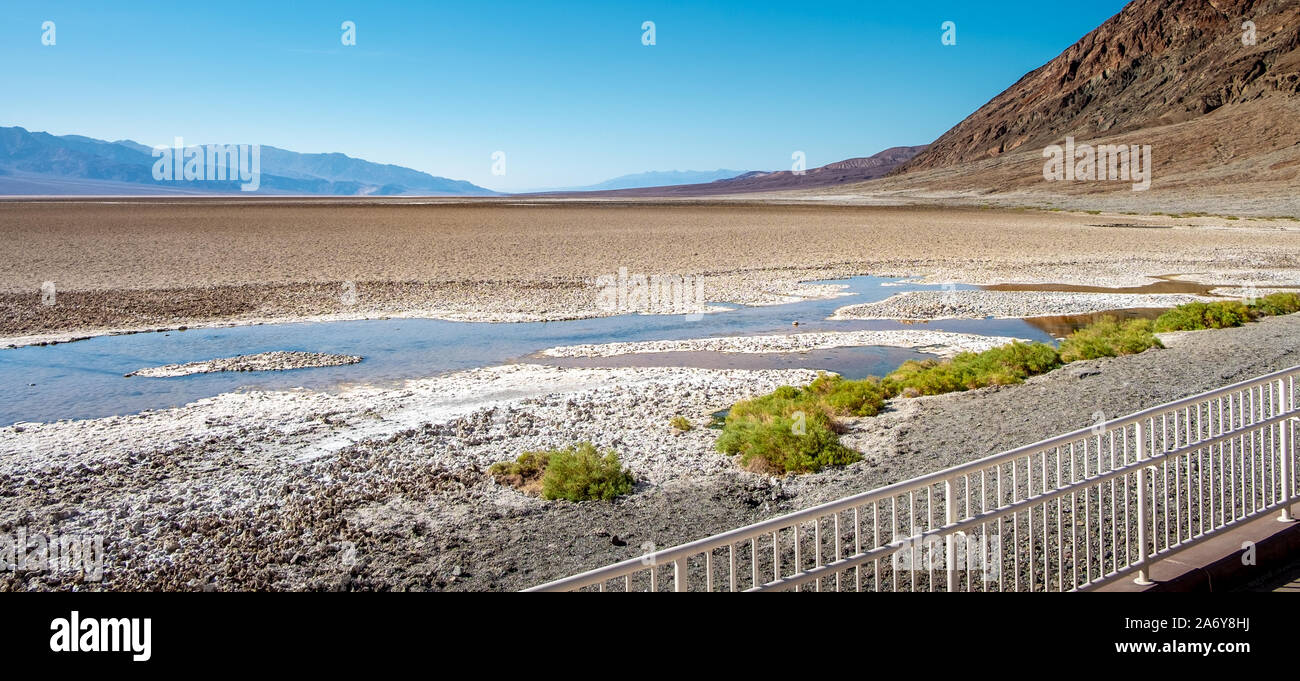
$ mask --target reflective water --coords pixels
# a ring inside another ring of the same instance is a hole
[[[400,319],[259,325],[97,337],[78,342],[0,350],[0,426],[16,422],[98,417],[180,405],[235,389],[330,388],[359,383],[384,384],[456,370],[520,361],[539,361],[529,356],[542,349],[562,345],[792,332],[792,321],[800,321],[798,332],[917,328],[1050,340],[1060,324],[1053,325],[1050,332],[1022,320],[944,320],[920,325],[889,321],[825,321],[837,307],[882,299],[906,291],[938,288],[865,276],[830,282],[846,285],[850,296],[763,307],[728,306],[736,309],[691,319],[681,315],[627,315],[571,321],[516,323],[486,323]],[[880,348],[853,348],[836,350],[749,356],[672,353],[675,357],[648,356],[589,361],[592,366],[649,365],[762,367],[830,369],[854,376],[884,373],[920,353]],[[169,378],[123,378],[123,374],[145,367],[271,351],[292,350],[363,355],[364,361],[356,365],[274,372],[204,374]]]

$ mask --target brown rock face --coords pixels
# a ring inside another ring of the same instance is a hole
[[[895,174],[991,159],[1013,151],[1059,143],[1067,134],[1082,139],[1110,137],[1139,130],[1193,121],[1226,107],[1242,107],[1232,118],[1257,110],[1260,116],[1291,108],[1300,93],[1300,0],[1136,0],[1050,62],[1029,73],[931,144],[925,152],[899,168]],[[1243,44],[1246,21],[1254,22],[1255,44]],[[1260,152],[1271,151],[1266,142]]]

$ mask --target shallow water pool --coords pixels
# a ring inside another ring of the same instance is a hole
[[[172,407],[233,390],[294,388],[333,389],[351,384],[388,384],[451,371],[521,361],[562,364],[529,357],[544,348],[565,345],[776,333],[914,328],[1051,340],[1051,333],[1023,320],[946,320],[913,325],[889,320],[826,321],[837,307],[880,300],[902,292],[940,288],[875,277],[863,276],[815,283],[843,284],[848,296],[753,308],[731,304],[732,310],[689,318],[684,315],[626,315],[570,321],[511,323],[460,322],[420,319],[397,319],[254,325],[97,337],[78,342],[0,350],[0,426],[17,422],[99,417]],[[887,372],[906,359],[926,356],[914,351],[891,348],[846,348],[821,351],[702,357],[705,353],[663,353],[577,362],[592,366],[705,366],[745,368],[805,368],[834,370],[853,377]],[[272,372],[202,374],[167,378],[122,377],[126,373],[146,367],[271,351],[290,350],[362,355],[365,361],[354,365]]]

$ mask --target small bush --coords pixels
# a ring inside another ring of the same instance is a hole
[[[836,417],[872,416],[878,413],[890,395],[878,379],[846,380],[839,376],[821,373],[808,387],[781,386],[770,394],[735,404],[729,412],[716,445],[718,450],[727,454],[740,456],[740,465],[748,470],[769,474],[802,473],[816,472],[827,466],[848,464],[860,460],[860,454],[838,443],[840,427]]]
[[[872,377],[860,380],[845,380],[841,376],[822,373],[808,387],[808,392],[818,397],[822,407],[832,415],[861,417],[874,416],[883,408],[884,404],[892,395],[879,379]]]
[[[739,455],[740,466],[755,472],[774,475],[816,472],[827,466],[843,465],[859,461],[862,455],[840,444],[832,418],[821,411],[790,415],[767,414],[765,418],[737,418],[730,415],[717,443],[718,450],[729,455]]]
[[[1160,332],[1227,328],[1239,326],[1254,319],[1250,310],[1244,303],[1236,301],[1219,301],[1210,303],[1198,302],[1184,304],[1167,311],[1156,320],[1153,330]]]
[[[629,470],[622,468],[616,453],[612,450],[601,456],[591,443],[583,442],[576,448],[552,451],[548,465],[542,481],[542,498],[547,499],[567,499],[571,501],[596,500],[611,500],[632,491],[634,479]]]
[[[1286,315],[1300,312],[1300,295],[1288,292],[1278,292],[1258,299],[1249,306],[1251,312],[1257,317]]]
[[[680,432],[686,432],[693,429],[691,422],[683,416],[675,416],[670,421],[670,426]]]
[[[498,483],[510,486],[529,494],[539,495],[541,491],[543,474],[547,467],[551,455],[548,451],[523,452],[514,462],[506,461],[495,463],[489,468],[489,473]]]
[[[539,494],[544,500],[565,499],[572,501],[610,500],[631,492],[634,484],[634,479],[630,471],[622,467],[615,452],[611,450],[602,456],[590,442],[583,442],[575,447],[537,452],[525,452],[514,462],[499,462],[490,467],[489,472],[498,482],[516,487],[527,493]]]
[[[1060,358],[1063,364],[1081,360],[1136,354],[1151,348],[1163,348],[1163,344],[1153,334],[1154,324],[1149,320],[1132,320],[1122,323],[1114,317],[1108,316],[1084,328],[1077,330],[1061,343],[1059,350]]]
[[[908,396],[934,395],[992,386],[1017,384],[1030,376],[1041,374],[1061,366],[1061,360],[1055,348],[1045,344],[1016,342],[979,353],[968,352],[959,354],[948,360],[907,361],[885,378],[885,387],[890,393]]]

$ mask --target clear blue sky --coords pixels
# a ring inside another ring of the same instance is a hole
[[[809,167],[902,145],[929,142],[1030,70],[1038,67],[1123,7],[1123,0],[962,2],[707,2],[356,2],[43,2],[6,2],[0,21],[0,125],[166,145],[178,134],[189,143],[259,143],[305,152],[337,151],[504,190],[579,185],[646,170],[785,169],[794,150],[805,151]],[[341,45],[343,21],[357,23],[357,46]],[[957,45],[940,44],[942,22],[957,23]],[[41,45],[41,23],[55,21],[57,45]],[[657,45],[642,45],[642,21],[655,21]],[[506,151],[506,175],[493,176],[491,154]]]

